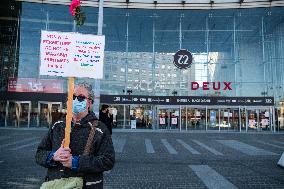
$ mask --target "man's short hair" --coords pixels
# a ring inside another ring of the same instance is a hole
[[[86,89],[87,89],[88,93],[88,97],[92,102],[93,104],[94,100],[94,93],[92,89],[92,85],[88,84],[90,83],[85,82],[81,82],[77,84],[76,83],[76,87],[82,87]]]
[[[105,104],[103,104],[101,109],[102,111],[108,108],[109,108],[109,106]]]

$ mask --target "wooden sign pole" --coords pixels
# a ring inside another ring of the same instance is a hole
[[[74,87],[74,77],[68,77],[68,92],[67,109],[66,123],[65,132],[65,137],[64,148],[69,147],[70,142],[71,124],[72,119],[73,115],[72,110],[73,101]]]

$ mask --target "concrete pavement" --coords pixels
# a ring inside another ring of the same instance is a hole
[[[150,132],[141,130],[131,131],[115,130],[113,134],[113,140],[116,152],[116,164],[113,170],[105,173],[105,188],[191,188],[208,188],[212,189],[233,188],[245,189],[262,188],[284,188],[284,168],[278,167],[277,163],[284,149],[284,134],[258,133],[249,133],[187,132]],[[35,164],[34,156],[37,145],[43,135],[48,130],[44,129],[0,129],[0,188],[39,188],[41,182],[45,174],[45,169]]]

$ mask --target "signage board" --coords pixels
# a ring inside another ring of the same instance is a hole
[[[180,49],[180,50],[176,52],[174,56],[174,60],[173,62],[176,67],[180,69],[186,69],[190,67],[192,63],[193,57],[192,59],[192,55],[188,50],[184,49]]]
[[[46,79],[26,78],[9,78],[8,85],[8,91],[11,92],[27,92],[46,93],[62,93],[64,92],[63,83],[64,83],[63,80],[57,79]]]
[[[159,124],[164,125],[165,123],[165,118],[159,118]]]
[[[209,105],[232,106],[274,106],[274,97],[219,97],[197,96],[157,96],[123,95],[101,95],[101,103],[118,104],[144,104],[167,105]]]
[[[171,124],[173,125],[177,125],[178,123],[177,119],[178,118],[175,117],[171,118]]]

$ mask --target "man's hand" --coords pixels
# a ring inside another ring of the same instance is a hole
[[[56,161],[57,161],[61,163],[68,161],[71,157],[71,161],[72,159],[71,149],[69,148],[64,148],[63,146],[64,142],[64,138],[61,145],[61,147],[54,153],[53,160]]]
[[[63,166],[68,168],[72,168],[72,155],[65,161],[61,162]]]

